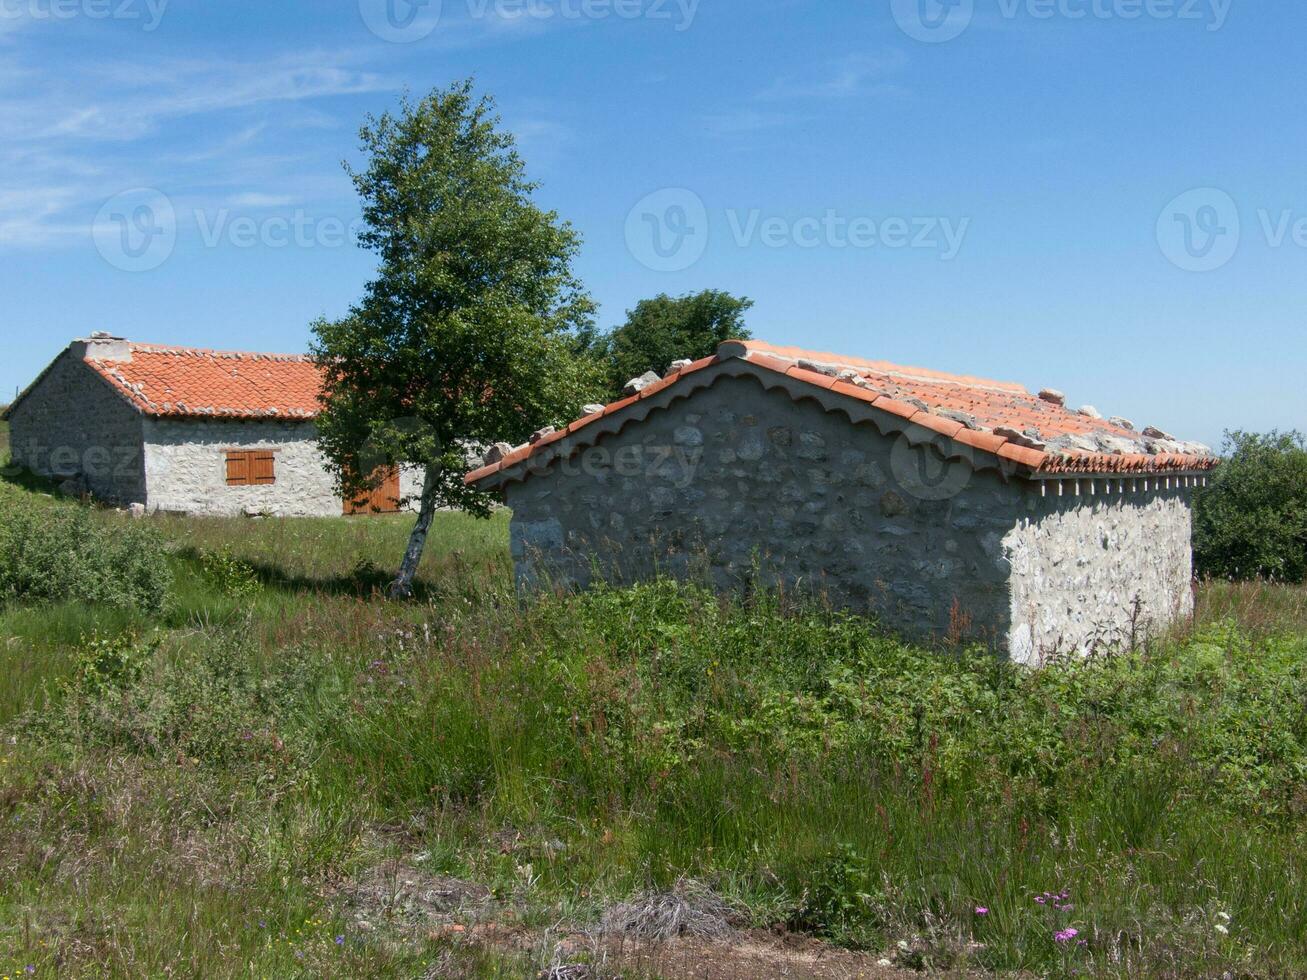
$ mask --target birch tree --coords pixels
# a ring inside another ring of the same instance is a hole
[[[345,318],[315,322],[312,350],[324,373],[323,408],[317,434],[343,495],[351,500],[375,488],[389,466],[420,466],[423,476],[416,523],[391,588],[392,597],[409,597],[436,510],[451,506],[482,517],[490,515],[491,498],[463,485],[469,446],[524,442],[536,429],[578,417],[581,405],[598,390],[597,370],[592,361],[575,355],[576,334],[592,326],[594,306],[570,268],[581,241],[569,224],[532,201],[537,185],[529,180],[512,136],[503,129],[490,97],[477,97],[469,80],[414,101],[405,98],[396,112],[368,118],[359,133],[367,164],[358,170],[345,165],[363,202],[360,244],[378,255],[378,270]]]

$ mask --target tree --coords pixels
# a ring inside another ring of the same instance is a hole
[[[406,97],[398,113],[368,118],[359,134],[368,164],[359,172],[346,165],[364,206],[360,244],[379,254],[379,269],[343,320],[315,322],[313,352],[326,378],[317,435],[342,493],[352,500],[378,485],[387,467],[410,463],[424,469],[417,520],[390,593],[409,596],[435,510],[448,505],[487,517],[491,500],[462,482],[470,446],[525,441],[535,429],[577,418],[581,405],[600,388],[593,362],[574,356],[575,334],[589,325],[595,308],[570,269],[580,236],[553,212],[542,211],[530,199],[537,185],[529,181],[511,135],[500,130],[492,99],[475,98],[471,81],[463,81],[414,103]]]
[[[732,339],[748,339],[752,336],[743,324],[743,315],[754,303],[719,290],[706,290],[699,293],[674,298],[664,294],[640,302],[627,313],[627,322],[596,342],[595,350],[606,366],[611,396],[617,397],[627,381],[650,371],[662,374],[674,360],[682,358],[698,359],[713,354],[720,343]]]
[[[1272,432],[1264,435],[1234,432],[1227,433],[1224,453],[1227,458],[1213,476],[1209,485],[1197,494],[1195,510],[1195,546],[1198,569],[1202,575],[1247,579],[1261,576],[1288,582],[1302,582],[1307,576],[1307,447],[1301,434]]]

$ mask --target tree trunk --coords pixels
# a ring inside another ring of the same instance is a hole
[[[389,594],[392,599],[407,599],[413,596],[413,584],[423,553],[436,508],[436,495],[437,479],[434,469],[428,465],[424,474],[424,482],[417,521],[411,535],[398,573],[391,585]]]

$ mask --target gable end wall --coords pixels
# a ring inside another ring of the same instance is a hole
[[[504,487],[512,511],[512,553],[521,587],[588,585],[594,578],[627,583],[663,572],[707,578],[724,590],[746,585],[756,564],[770,580],[820,593],[839,605],[876,616],[908,637],[933,639],[953,635],[988,642],[1031,665],[1057,650],[1082,652],[1141,639],[1192,611],[1190,513],[1187,494],[1154,491],[1112,496],[1042,496],[1037,486],[942,456],[804,399],[797,401],[748,377],[720,377],[713,385],[600,439],[595,446]]]
[[[59,480],[82,476],[90,492],[103,501],[120,505],[146,501],[142,436],[144,419],[141,414],[117,393],[86,362],[65,351],[13,408],[10,417],[11,454],[14,462],[41,476]]]
[[[945,465],[929,448],[915,448],[806,399],[797,402],[751,377],[722,376],[709,387],[599,441],[598,445],[504,489],[512,513],[512,548],[520,583],[589,584],[594,576],[615,581],[643,580],[658,571],[709,578],[723,590],[746,585],[756,563],[767,579],[823,595],[836,604],[880,616],[885,623],[911,636],[943,636],[952,629],[1000,645],[1008,636],[1011,599],[1002,539],[1017,521],[1029,495],[991,471],[975,472],[963,461]]]

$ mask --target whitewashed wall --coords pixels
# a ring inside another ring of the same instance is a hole
[[[1021,520],[1004,538],[1003,551],[1011,565],[1011,627],[1009,645],[1013,660],[1037,666],[1051,654],[1128,647],[1193,614],[1190,500],[1185,492],[1153,490],[1141,493],[1040,499],[1037,512]]]
[[[343,506],[316,440],[312,422],[175,420],[146,418],[144,431],[147,505],[150,510],[210,515],[266,514],[276,516],[340,516]],[[226,480],[226,450],[269,450],[275,453],[275,484],[260,486],[228,486]]]

